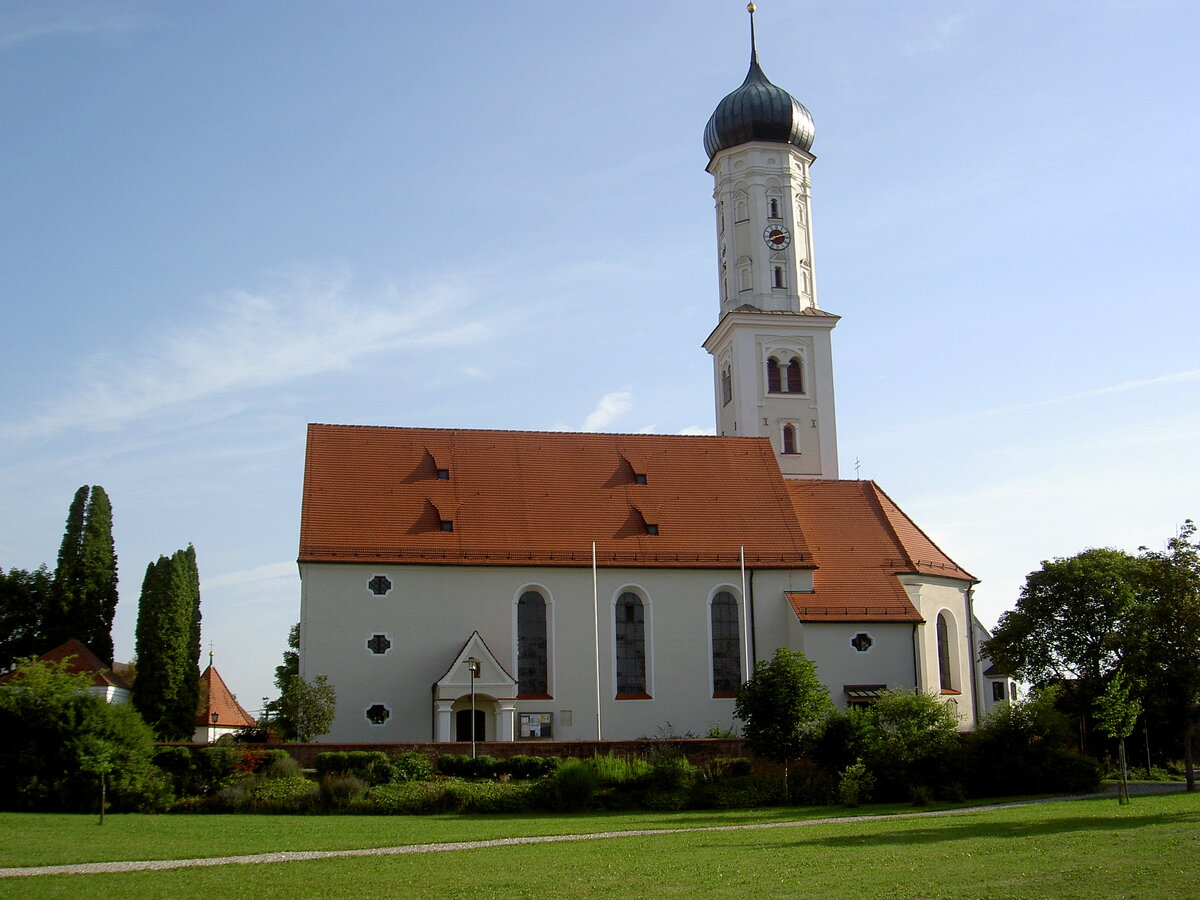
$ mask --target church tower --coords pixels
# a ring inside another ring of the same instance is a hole
[[[839,317],[818,308],[814,275],[809,170],[816,157],[811,152],[815,128],[809,111],[789,94],[769,81],[758,64],[751,2],[751,62],[744,84],[721,100],[705,128],[704,142],[714,182],[721,318],[703,346],[713,356],[717,431],[722,436],[769,436],[785,478],[838,478],[831,335]]]

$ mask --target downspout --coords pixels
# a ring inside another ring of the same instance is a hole
[[[966,602],[969,660],[970,664],[972,697],[973,697],[974,720],[973,731],[982,720],[981,699],[979,689],[979,664],[977,656],[978,650],[975,635],[975,618],[973,612],[973,583],[969,583],[965,593]]]

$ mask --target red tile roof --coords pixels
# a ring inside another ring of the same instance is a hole
[[[210,664],[199,678],[199,702],[197,710],[196,723],[197,727],[209,727],[214,724],[211,717],[214,712],[218,714],[216,727],[229,728],[255,727],[257,723],[244,709],[229,690],[215,668]]]
[[[739,547],[745,547],[747,565],[762,568],[805,568],[813,561],[768,440],[749,438],[397,428],[313,424],[308,431],[299,558],[301,562],[378,561],[431,564],[590,566],[592,541],[596,541],[600,566],[697,567],[737,567]],[[437,469],[448,469],[449,480],[438,480]],[[453,531],[442,531],[442,521],[453,522]],[[658,525],[658,535],[647,534],[647,525]],[[646,484],[636,484],[634,475],[645,475]]]
[[[92,676],[92,687],[113,687],[129,691],[129,686],[121,677],[116,674],[82,642],[76,639],[72,639],[42,655],[39,659],[50,662],[67,662],[66,670],[72,674],[87,673]]]
[[[952,561],[871,481],[788,480],[787,488],[818,567],[814,575],[814,593],[790,592],[786,595],[795,614],[803,621],[843,621],[854,622],[923,621],[896,576],[900,574],[926,574],[971,581],[975,580]]]

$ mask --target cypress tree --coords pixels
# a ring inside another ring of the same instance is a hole
[[[138,674],[133,687],[133,703],[148,724],[165,740],[187,740],[194,734],[196,711],[199,699],[200,611],[199,581],[194,548],[189,545],[188,549],[176,551],[171,557],[162,556],[147,567],[141,594],[135,635]]]
[[[77,490],[70,507],[55,573],[51,601],[47,612],[46,633],[47,645],[52,647],[74,637],[86,644],[103,660],[111,665],[114,657],[111,630],[118,598],[117,585],[117,562],[112,535],[112,509],[103,487],[84,485]]]

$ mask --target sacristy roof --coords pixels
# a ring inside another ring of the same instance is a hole
[[[200,676],[199,685],[199,700],[196,719],[196,726],[209,727],[213,725],[212,714],[217,712],[218,718],[215,724],[218,727],[256,727],[257,723],[237,701],[214,666],[210,664]]]

